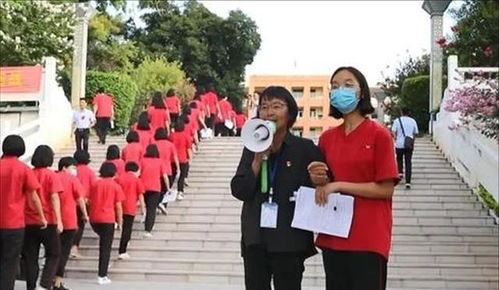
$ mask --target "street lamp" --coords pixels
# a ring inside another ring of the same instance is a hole
[[[75,3],[76,24],[74,30],[74,40],[73,61],[71,87],[71,103],[73,107],[77,107],[79,103],[79,99],[85,97],[86,68],[87,58],[88,23],[88,21],[96,14],[97,10],[90,5],[88,1],[81,3]]]
[[[442,95],[442,79],[443,55],[442,48],[437,44],[437,40],[443,37],[443,15],[452,0],[424,0],[422,7],[431,17],[431,47],[430,70],[430,96],[429,105],[430,121],[429,128],[430,134],[433,134],[433,124],[435,113],[440,104]]]

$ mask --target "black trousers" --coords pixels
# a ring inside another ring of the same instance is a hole
[[[187,178],[189,169],[189,163],[187,162],[185,163],[180,163],[180,173],[179,178],[177,184],[177,190],[180,192],[184,192],[185,180]]]
[[[77,207],[77,217],[78,227],[74,236],[72,244],[76,246],[79,246],[82,238],[85,226],[85,222],[83,219],[83,214],[78,206]]]
[[[236,131],[236,136],[241,136],[242,128],[237,128]]]
[[[59,260],[58,268],[57,269],[56,276],[60,277],[64,277],[64,273],[65,269],[69,256],[70,252],[76,232],[78,230],[65,230],[60,234],[61,252],[61,256]]]
[[[83,150],[88,152],[88,146],[90,133],[90,129],[76,129],[75,134],[76,150]]]
[[[398,169],[400,174],[404,174],[404,170],[403,161],[405,161],[405,175],[406,183],[411,183],[412,171],[412,161],[413,149],[402,149],[396,148],[396,152]]]
[[[114,236],[114,223],[92,223],[91,225],[94,231],[98,234],[99,238],[99,254],[98,277],[106,277],[108,272],[108,268],[110,259],[112,244]]]
[[[108,117],[97,117],[96,120],[96,132],[98,136],[99,140],[102,144],[105,144],[107,133],[111,126],[110,118]]]
[[[214,123],[216,118],[216,114],[211,114],[210,116],[205,118],[206,122],[205,123],[207,127],[212,129],[214,133],[215,129],[215,123]]]
[[[274,290],[300,290],[304,269],[305,256],[301,253],[269,253],[263,247],[257,246],[251,246],[245,249],[243,256],[244,261],[245,281],[246,290],[271,290],[271,280],[273,279]]]
[[[42,229],[37,225],[27,225],[25,229],[25,237],[23,245],[23,256],[27,289],[31,290],[36,288],[36,284],[39,274],[39,258],[40,244],[43,244],[45,251],[45,264],[40,281],[40,285],[45,288],[51,289],[58,265],[61,254],[60,236],[57,232],[56,225],[48,225],[46,229]]]
[[[154,226],[155,221],[156,217],[156,209],[159,204],[160,193],[156,191],[146,191],[144,194],[144,199],[146,206],[145,230],[147,232],[151,232]]]
[[[22,250],[23,243],[25,232],[25,228],[19,229],[0,229],[0,290],[13,290],[15,282],[16,276],[16,272],[18,268],[20,255]]]
[[[172,126],[177,122],[179,115],[178,113],[170,113],[170,119]]]
[[[384,257],[377,253],[371,252],[343,251],[323,250],[323,259],[326,278],[326,290],[386,290],[387,268],[387,261]]]
[[[134,219],[135,217],[131,215],[128,215],[124,214],[123,217],[123,225],[119,249],[119,254],[126,253],[127,251],[127,247],[130,240],[133,226]]]

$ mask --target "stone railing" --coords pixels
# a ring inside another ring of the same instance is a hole
[[[472,68],[458,67],[457,56],[449,56],[448,61],[448,86],[444,93],[444,97],[436,120],[434,123],[434,140],[444,154],[454,166],[459,173],[471,187],[475,187],[481,184],[493,195],[496,201],[499,201],[499,185],[498,181],[499,171],[498,141],[486,137],[477,130],[471,127],[460,127],[455,125],[460,124],[458,112],[450,112],[445,110],[445,103],[450,96],[449,91],[459,88],[466,85],[470,85],[468,81],[459,76],[464,73],[483,72],[498,72],[499,68]]]

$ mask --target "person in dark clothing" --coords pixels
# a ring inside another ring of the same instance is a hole
[[[272,86],[264,90],[260,98],[258,116],[264,120],[275,121],[277,129],[272,144],[269,149],[261,153],[254,153],[245,148],[242,155],[237,171],[231,182],[232,195],[243,202],[241,218],[242,224],[242,235],[241,248],[244,265],[246,290],[270,290],[272,278],[275,290],[300,290],[305,259],[316,254],[312,232],[296,229],[291,227],[294,211],[294,192],[301,186],[312,186],[307,170],[308,163],[325,160],[318,147],[310,140],[294,136],[289,131],[296,119],[298,110],[297,105],[289,91],[282,87]],[[268,212],[269,208],[276,211],[273,224],[267,224],[261,220],[262,211]]]

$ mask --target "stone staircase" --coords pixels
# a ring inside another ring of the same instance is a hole
[[[498,227],[467,186],[430,140],[423,138],[417,140],[413,161],[413,187],[410,191],[397,186],[394,198],[394,237],[388,272],[390,289],[498,289],[499,274],[498,265]],[[229,184],[239,161],[242,145],[239,138],[216,138],[203,141],[192,163],[185,200],[168,205],[168,216],[158,216],[152,239],[142,239],[143,224],[136,222],[129,250],[132,260],[120,261],[116,259],[119,234],[115,235],[109,276],[114,280],[159,281],[194,284],[209,283],[220,285],[243,285],[242,260],[240,256],[240,202],[231,196]],[[87,227],[81,249],[84,258],[68,262],[68,277],[95,279],[98,257],[98,237]],[[307,261],[303,284],[312,289],[324,289],[324,275],[320,254]],[[93,167],[96,171],[104,158],[106,146],[97,144],[93,137],[90,146]],[[110,137],[108,143],[124,147],[124,137]],[[72,154],[74,146],[57,153],[57,157]]]

